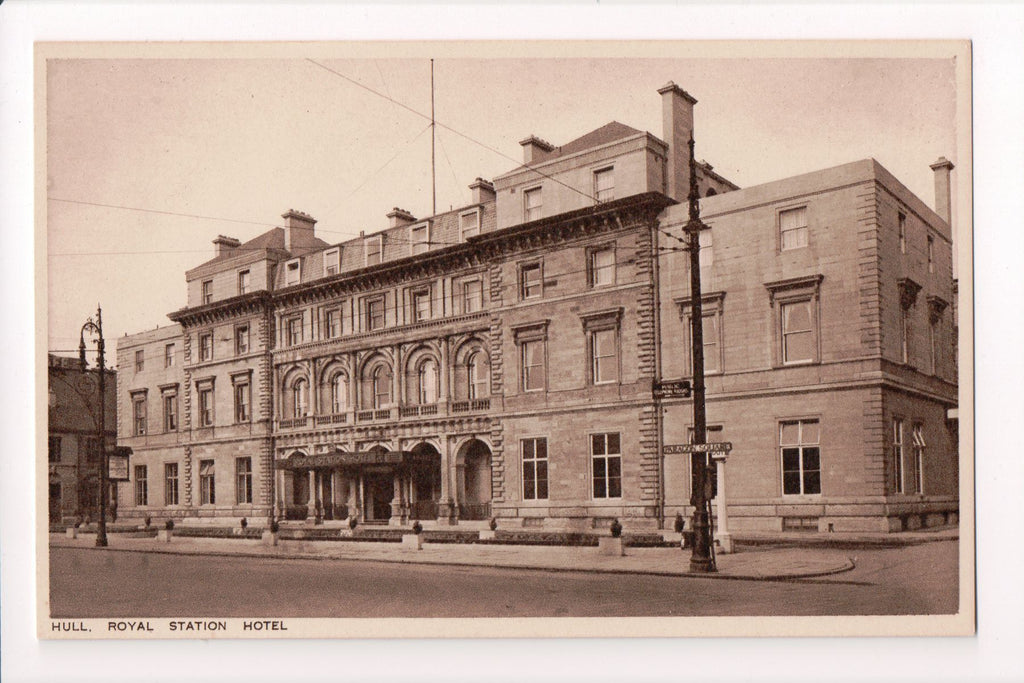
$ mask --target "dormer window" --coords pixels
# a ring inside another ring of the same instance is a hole
[[[478,208],[461,214],[459,220],[461,237],[463,240],[480,234],[480,212]]]
[[[538,187],[527,190],[523,193],[524,209],[524,221],[527,222],[539,219],[541,217],[542,203],[542,196],[541,192],[542,188]]]
[[[367,238],[364,244],[365,262],[366,266],[379,265],[382,261],[382,236],[378,235],[374,237]]]
[[[238,294],[241,295],[248,293],[251,289],[250,276],[250,271],[248,269],[238,272]]]
[[[340,272],[340,249],[334,248],[324,252],[324,277],[336,275]]]
[[[594,171],[594,194],[597,202],[605,202],[615,199],[614,168],[608,167]]]
[[[430,246],[429,222],[424,224],[417,225],[410,227],[410,236],[411,254],[415,255],[424,253],[428,251]]]
[[[301,279],[301,260],[297,258],[287,262],[286,267],[286,286],[294,285],[299,283]]]
[[[206,305],[212,303],[213,299],[213,294],[212,287],[213,283],[212,280],[207,280],[202,282],[201,289],[202,304]]]

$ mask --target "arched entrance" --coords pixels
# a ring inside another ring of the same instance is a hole
[[[459,518],[467,520],[487,520],[491,515],[492,482],[491,477],[491,452],[488,445],[476,438],[463,445],[458,457],[459,481],[458,499],[459,503]]]
[[[441,494],[441,456],[439,452],[432,444],[425,442],[417,445],[411,452],[410,466],[409,497],[410,518],[418,520],[432,520],[438,517],[438,504]]]

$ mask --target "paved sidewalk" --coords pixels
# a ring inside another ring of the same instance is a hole
[[[261,540],[175,537],[169,543],[150,538],[130,538],[121,534],[110,534],[108,551],[131,551],[202,555],[243,556],[286,559],[296,558],[326,560],[395,562],[401,563],[475,566],[556,571],[629,573],[726,579],[783,580],[829,575],[850,570],[855,566],[845,551],[827,548],[794,548],[746,547],[735,553],[717,556],[717,573],[689,573],[690,551],[677,548],[626,548],[624,557],[603,555],[594,547],[424,543],[422,550],[407,549],[399,543],[344,541],[281,540],[277,547],[264,545]],[[49,536],[50,547],[95,548],[95,534],[81,534],[76,540],[54,533]]]

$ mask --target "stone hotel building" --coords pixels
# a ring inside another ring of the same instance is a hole
[[[215,258],[187,272],[188,306],[169,314],[173,325],[121,339],[118,348],[118,442],[133,449],[130,482],[119,485],[121,515],[184,518],[332,521],[354,516],[362,522],[401,525],[424,519],[443,526],[495,518],[502,527],[592,530],[618,517],[628,529],[665,528],[677,514],[690,515],[691,461],[678,447],[690,440],[691,399],[655,391],[664,382],[689,379],[689,258],[680,241],[687,214],[694,99],[672,83],[660,89],[664,124],[661,137],[613,122],[559,147],[532,136],[522,141],[524,163],[491,181],[475,180],[470,205],[422,219],[394,208],[387,229],[332,245],[315,236],[316,220],[300,211],[285,212],[283,225],[246,242],[219,235]],[[709,439],[734,443],[723,473],[732,530],[898,530],[956,520],[958,509],[956,425],[947,418],[957,404],[952,309],[949,161],[934,163],[938,210],[929,208],[875,161],[869,159],[741,190],[704,163],[695,164],[702,217],[701,254]]]

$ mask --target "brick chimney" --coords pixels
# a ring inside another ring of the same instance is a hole
[[[662,95],[663,119],[663,139],[668,145],[668,156],[666,168],[668,196],[680,202],[686,202],[689,194],[689,154],[688,143],[693,133],[694,124],[693,117],[693,107],[698,101],[671,81],[657,91]]]
[[[212,241],[216,248],[216,256],[219,256],[233,253],[241,244],[239,240],[235,238],[222,235],[218,235],[218,237]]]
[[[495,200],[495,191],[494,186],[490,181],[477,177],[475,181],[469,186],[472,192],[472,204],[480,204]]]
[[[532,164],[542,161],[543,157],[554,150],[554,146],[550,143],[532,135],[518,142],[523,147],[524,157],[524,164]]]
[[[938,215],[945,220],[948,225],[952,225],[951,214],[951,191],[950,172],[954,169],[954,165],[944,157],[940,157],[936,162],[929,166],[934,171],[935,194],[935,210]]]
[[[386,215],[389,220],[389,227],[392,228],[407,226],[416,222],[416,217],[406,210],[396,207],[395,207]]]
[[[317,248],[314,227],[317,221],[310,215],[300,211],[290,209],[281,216],[285,221],[285,248],[293,256],[305,254]]]

